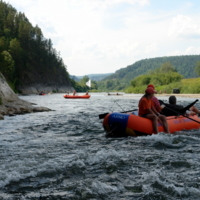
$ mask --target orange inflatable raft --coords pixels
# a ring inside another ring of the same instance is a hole
[[[129,136],[133,136],[150,135],[154,133],[153,131],[152,122],[151,120],[144,118],[138,116],[130,113],[129,114],[117,113],[113,113],[106,115],[106,116],[103,121],[103,126],[106,132],[107,132],[107,136],[116,137]],[[195,129],[199,129],[200,127],[200,119],[196,116],[197,115],[193,116],[190,115],[187,119],[187,117],[179,116],[173,116],[167,117],[167,121],[169,126],[170,132],[171,133],[173,133],[177,131]],[[159,132],[164,132],[164,129],[162,125],[158,123],[158,128]]]
[[[69,99],[67,98],[74,99],[86,99],[90,98],[90,95],[63,95],[63,97]]]

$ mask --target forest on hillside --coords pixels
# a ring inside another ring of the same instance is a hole
[[[155,70],[155,69],[160,67],[163,63],[170,62],[170,63],[177,71],[180,74],[185,78],[193,78],[197,77],[197,73],[195,71],[196,63],[200,61],[200,55],[186,55],[182,56],[176,56],[162,57],[145,59],[138,61],[133,64],[126,67],[118,70],[113,74],[105,78],[101,81],[98,82],[98,87],[99,91],[111,91],[113,90],[118,91],[123,90],[129,86],[130,86],[131,79],[132,80],[138,76],[147,74],[151,71]]]
[[[173,88],[177,88],[180,90],[182,90],[182,88],[180,88],[181,81],[183,78],[183,76],[177,72],[177,70],[169,63],[171,62],[165,62],[167,63],[163,63],[160,67],[155,69],[156,70],[149,71],[149,73],[145,75],[142,75],[138,76],[131,81],[131,85],[126,89],[126,92],[131,93],[143,93],[145,90],[148,84],[152,84],[156,86],[156,90],[159,92],[164,92],[171,93]]]
[[[34,26],[30,23],[28,19],[24,13],[19,12],[9,4],[4,2],[0,0],[0,71],[4,75],[11,86],[16,89],[21,85],[27,85],[35,83],[50,84],[67,84],[71,85],[71,81],[65,65],[59,53],[53,46],[51,39],[46,39],[43,35],[42,31],[38,25]]]
[[[152,84],[155,86],[157,93],[165,93],[169,94],[172,93],[199,94],[200,92],[200,78],[195,78],[183,79],[183,76],[177,72],[177,70],[169,63],[171,62],[166,62],[161,65],[161,67],[154,69],[156,70],[149,71],[149,73],[145,75],[142,75],[138,76],[131,81],[131,85],[124,91],[127,93],[144,93],[145,90],[148,84]],[[198,63],[195,69],[200,69],[200,63]]]

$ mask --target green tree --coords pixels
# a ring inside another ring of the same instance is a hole
[[[199,77],[200,75],[200,61],[199,61],[197,62],[196,63],[195,72]]]
[[[92,80],[91,83],[91,89],[97,90],[98,88],[97,82]]]
[[[9,52],[5,51],[4,50],[1,54],[1,57],[4,59],[1,61],[0,68],[0,72],[2,72],[2,74],[7,78],[5,79],[12,80],[14,72],[14,62],[12,58],[12,57]]]
[[[14,60],[16,60],[20,59],[21,53],[22,50],[20,46],[20,42],[15,38],[14,40],[13,38],[10,42],[9,49],[9,51],[12,56]]]
[[[153,73],[164,73],[173,72],[177,72],[177,71],[172,65],[170,61],[166,61],[168,62],[163,63],[160,67],[154,70]]]
[[[4,51],[5,49],[6,51],[6,38],[3,36],[4,37],[0,37],[0,53]]]
[[[89,77],[88,76],[84,76],[80,81],[81,84],[83,85],[87,84],[85,83],[89,81]]]

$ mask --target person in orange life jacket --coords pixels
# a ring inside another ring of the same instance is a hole
[[[155,92],[157,92],[152,88],[150,87],[145,90],[145,94],[140,100],[138,105],[139,109],[139,113],[138,113],[140,117],[142,117],[150,119],[152,122],[153,128],[155,133],[158,133],[158,120],[162,124],[166,133],[170,133],[169,128],[167,123],[166,118],[165,116],[160,114],[154,107],[154,102],[153,104],[152,98]]]
[[[154,101],[154,106],[157,111],[157,112],[161,112],[161,111],[165,106],[164,105],[160,105],[160,103],[158,99],[156,98],[158,97],[153,96],[152,99],[153,103]],[[154,85],[150,84],[146,87],[149,88],[150,87],[154,89],[155,91],[155,89]]]

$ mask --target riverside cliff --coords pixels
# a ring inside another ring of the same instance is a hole
[[[29,102],[23,100],[18,97],[9,86],[6,81],[3,75],[0,72],[0,119],[4,119],[3,115],[8,115],[12,116],[18,114],[23,114],[27,113],[36,112],[50,111],[50,109],[43,107],[36,107],[34,106]]]
[[[17,90],[21,92],[23,94],[38,94],[41,92],[47,93],[51,92],[62,93],[72,92],[75,90],[74,89],[71,83],[70,79],[66,78],[65,74],[64,76],[65,70],[62,75],[62,72],[58,73],[60,74],[55,75],[51,72],[46,73],[45,75],[41,75],[37,72],[35,71],[34,73],[33,71],[28,73],[27,72],[23,75],[21,75],[20,81],[21,79],[21,83],[17,88]]]

